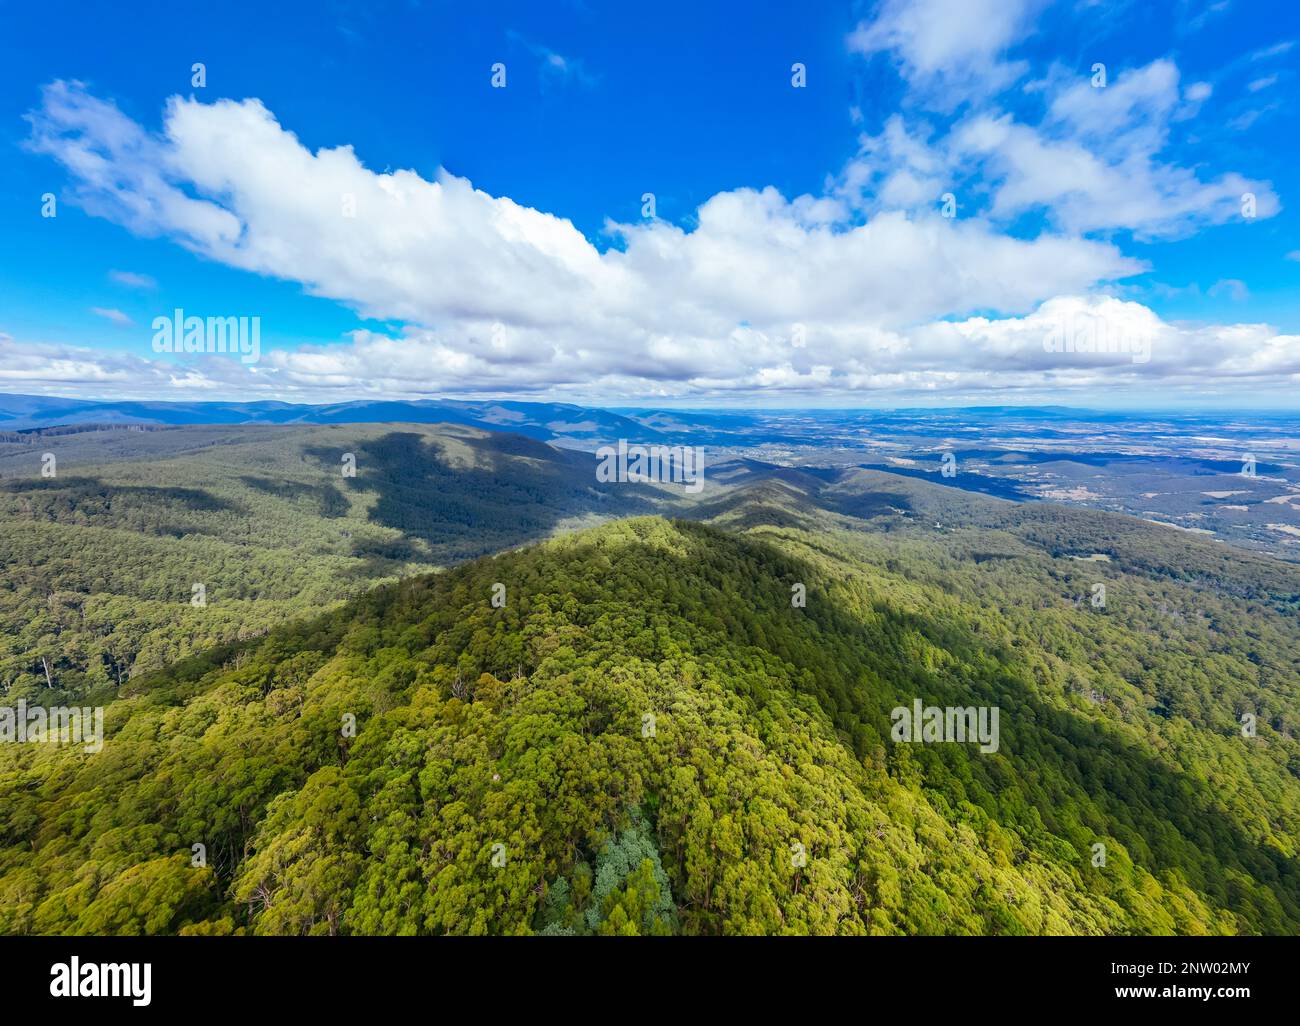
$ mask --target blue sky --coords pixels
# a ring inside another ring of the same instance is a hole
[[[338,399],[376,395],[494,394],[606,403],[868,404],[1175,399],[1207,403],[1286,400],[1300,381],[1297,71],[1300,18],[1292,4],[963,2],[862,4],[555,3],[227,4],[1,4],[0,173],[0,389],[102,397]],[[253,369],[211,353],[180,359],[152,351],[152,320],[178,307],[199,315],[260,317],[262,358]],[[1044,353],[1043,333],[1081,323],[1151,344],[1149,356]],[[1256,217],[1239,216],[1242,191],[1258,195]],[[357,215],[342,220],[335,198],[357,199]],[[493,63],[506,64],[506,88],[491,88]],[[57,217],[40,216],[44,194],[58,196]],[[206,86],[191,86],[193,62],[206,65]],[[942,218],[942,194],[952,192],[957,217]],[[805,65],[806,87],[792,85],[793,63]],[[654,193],[655,219],[643,217],[644,193]],[[1094,87],[1095,63],[1105,63],[1106,86]],[[346,145],[352,157],[320,158]]]

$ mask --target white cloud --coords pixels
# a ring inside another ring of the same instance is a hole
[[[158,396],[159,391],[186,385],[211,388],[219,387],[217,382],[209,380],[197,368],[166,364],[128,354],[66,345],[18,341],[0,332],[0,390],[21,392],[32,391],[84,397]]]
[[[1294,48],[1295,44],[1295,40],[1285,40],[1253,52],[1250,57],[1251,60],[1260,60],[1282,55]]]
[[[889,212],[857,222],[834,197],[784,197],[772,188],[721,193],[701,205],[693,231],[660,221],[607,225],[622,246],[601,253],[568,221],[477,190],[467,180],[442,171],[432,182],[409,170],[379,175],[363,167],[349,147],[309,152],[258,101],[203,103],[175,98],[168,102],[161,136],[148,135],[117,111],[74,84],[55,83],[33,118],[32,146],[61,160],[72,174],[75,201],[142,234],[161,234],[224,264],[303,283],[309,292],[349,303],[365,315],[412,325],[404,345],[436,353],[441,377],[562,384],[607,376],[651,382],[731,375],[747,381],[787,359],[793,324],[817,324],[835,336],[884,331],[973,310],[1023,311],[1057,293],[1075,292],[1143,269],[1108,243],[1045,234],[1031,241],[1011,238],[978,219],[948,220]],[[305,354],[285,371],[313,375],[329,354]],[[375,373],[373,363],[345,373]]]
[[[1184,17],[1187,13],[1185,4],[1180,6],[1179,19],[1176,30],[1181,34],[1188,34],[1198,32],[1216,17],[1225,13],[1231,7],[1231,0],[1212,0],[1203,5],[1199,11],[1189,17]]]
[[[126,271],[116,270],[110,270],[108,276],[114,282],[129,288],[144,290],[151,290],[157,288],[157,281],[149,275]]]
[[[736,328],[727,338],[695,344],[665,337],[654,341],[649,354],[567,351],[541,352],[539,334],[507,331],[503,337],[483,336],[474,352],[432,330],[411,328],[397,337],[366,331],[354,332],[349,344],[271,351],[250,369],[231,356],[149,359],[64,346],[21,345],[0,335],[0,387],[75,395],[127,397],[183,389],[208,397],[336,401],[342,397],[417,397],[431,394],[528,395],[538,393],[579,402],[625,395],[653,399],[738,397],[759,391],[795,402],[809,396],[850,400],[973,395],[994,390],[1007,395],[1053,393],[1059,398],[1158,394],[1194,398],[1211,388],[1285,397],[1300,384],[1300,336],[1281,334],[1264,324],[1178,325],[1164,321],[1142,304],[1106,296],[1063,296],[1046,301],[1024,316],[933,321],[899,330],[814,323],[806,326],[806,345],[750,328]]]
[[[1175,64],[1161,59],[1119,75],[1104,89],[1094,88],[1086,76],[1046,82],[1047,106],[1040,124],[1033,127],[991,105],[971,112],[936,137],[924,123],[909,127],[901,115],[891,116],[878,136],[864,136],[860,154],[841,175],[840,196],[874,210],[915,209],[936,203],[941,191],[953,191],[961,201],[988,193],[988,215],[996,221],[1010,221],[1027,212],[1038,212],[1059,229],[1072,235],[1128,230],[1141,239],[1182,237],[1204,226],[1242,218],[1242,194],[1255,194],[1257,218],[1272,217],[1281,207],[1271,184],[1230,172],[1211,179],[1162,158],[1174,119],[1187,115]]]
[[[72,198],[92,214],[113,220],[142,235],[162,234],[164,230],[201,241],[238,236],[238,221],[215,204],[193,199],[171,183],[168,173],[168,147],[121,113],[116,106],[88,94],[79,83],[56,82],[44,89],[42,109],[27,116],[33,129],[28,145],[33,151],[55,155],[72,177]]]
[[[1245,283],[1238,279],[1222,279],[1215,282],[1208,290],[1207,294],[1211,297],[1227,296],[1231,300],[1235,302],[1241,302],[1249,298],[1249,290]]]
[[[970,95],[984,95],[1005,88],[1028,68],[1025,63],[1005,60],[1005,52],[1021,38],[1036,10],[1044,5],[1044,0],[883,0],[873,18],[862,21],[847,39],[850,50],[869,56],[881,53],[893,54],[910,86],[923,92],[929,101],[941,109],[951,109]]]
[[[594,86],[599,81],[598,77],[589,73],[581,59],[566,56],[530,39],[518,32],[512,30],[507,33],[507,37],[513,42],[521,45],[531,53],[538,61],[540,80],[544,86],[552,79],[564,83],[573,82],[586,87]]]
[[[1214,176],[1170,160],[1171,127],[1194,118],[1214,92],[1210,82],[1194,82],[1181,89],[1179,70],[1172,59],[1158,59],[1136,69],[1109,68],[1109,82],[1096,88],[1093,76],[1058,64],[1006,96],[1025,68],[1007,57],[1033,30],[1032,21],[1044,5],[1030,0],[886,0],[850,35],[849,48],[868,56],[890,54],[907,84],[903,109],[921,108],[942,115],[941,122],[965,103],[964,115],[941,132],[909,115],[893,114],[877,133],[863,136],[861,154],[844,169],[837,187],[840,197],[866,211],[931,209],[942,192],[952,191],[968,213],[982,209],[997,222],[1011,222],[1033,213],[1072,236],[1128,230],[1141,240],[1182,237],[1203,227],[1241,218],[1244,192],[1256,196],[1256,218],[1272,217],[1281,207],[1271,184],[1230,171]],[[1288,47],[1278,45],[1255,56],[1274,56]],[[1256,90],[1272,83],[1272,76],[1251,83]],[[1229,127],[1246,128],[1249,123],[1241,118]]]
[[[1197,388],[1218,375],[1259,389],[1295,384],[1300,373],[1300,340],[1259,324],[1187,328],[1162,323],[1150,309],[1093,293],[1146,268],[1109,242],[1081,235],[1126,226],[1142,234],[1174,234],[1232,216],[1228,200],[1249,186],[1258,190],[1260,217],[1277,208],[1271,189],[1232,174],[1209,180],[1154,158],[1183,99],[1172,63],[1157,62],[1118,79],[1100,98],[1058,81],[1044,88],[1044,122],[1036,129],[993,107],[972,110],[944,134],[898,115],[871,137],[827,195],[787,198],[774,189],[737,188],[705,201],[690,230],[658,220],[605,226],[616,245],[602,253],[567,220],[487,193],[445,170],[429,180],[412,171],[377,174],[363,166],[349,146],[309,151],[257,100],[206,103],[172,97],[160,133],[150,133],[76,83],[53,83],[33,115],[30,146],[65,165],[72,201],[139,234],[163,236],[227,266],[301,283],[308,292],[347,303],[366,316],[403,324],[394,334],[356,330],[346,344],[266,350],[250,368],[227,357],[154,359],[142,337],[140,357],[1,340],[0,382],[77,391],[183,388],[211,395],[321,399],[454,393],[659,398],[771,394],[956,393],[995,389]],[[1042,347],[1044,332],[1072,316],[1144,332],[1156,341],[1149,361],[1134,362],[1127,353],[1051,353]],[[1013,238],[999,223],[1037,209],[1056,227],[1033,238]],[[984,217],[957,181],[974,170],[986,176],[992,190]],[[964,207],[955,221],[936,214],[939,193],[958,190]],[[969,49],[968,64],[1001,59],[991,36]]]
[[[89,310],[96,315],[120,325],[126,326],[134,323],[130,317],[122,311],[114,308],[92,307]]]
[[[1275,107],[1268,107],[1261,109],[1250,109],[1231,119],[1227,123],[1227,127],[1234,131],[1243,132],[1252,127],[1257,121]]]

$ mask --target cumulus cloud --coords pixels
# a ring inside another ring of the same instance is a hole
[[[208,397],[251,397],[333,402],[341,395],[415,398],[431,394],[518,395],[540,394],[582,402],[612,395],[636,395],[647,401],[695,398],[739,399],[759,391],[795,402],[841,395],[869,399],[971,397],[990,390],[1083,397],[1103,388],[1111,397],[1158,388],[1164,398],[1202,396],[1211,389],[1290,394],[1300,382],[1300,336],[1280,334],[1267,324],[1181,325],[1165,322],[1144,305],[1110,296],[1063,296],[1050,299],[1023,316],[932,321],[900,330],[819,324],[805,326],[799,342],[743,327],[699,352],[667,338],[657,343],[649,371],[640,362],[581,352],[537,355],[539,336],[509,331],[498,337],[486,334],[473,352],[429,329],[409,328],[397,336],[357,330],[348,344],[270,351],[252,368],[224,355],[148,359],[64,346],[22,345],[0,335],[0,388],[82,395],[152,396],[162,387]]]
[[[1007,96],[1007,90],[1021,79],[1026,66],[1006,56],[1031,32],[1031,20],[1044,5],[1033,0],[885,0],[849,35],[849,48],[865,55],[892,57],[909,87],[904,99],[906,114],[893,114],[878,131],[863,136],[860,155],[843,170],[838,195],[866,210],[933,208],[943,192],[953,192],[967,210],[979,210],[998,223],[1011,223],[1029,212],[1071,236],[1128,231],[1140,240],[1182,237],[1203,227],[1241,218],[1245,194],[1254,196],[1256,218],[1272,217],[1281,207],[1271,184],[1231,171],[1210,177],[1167,157],[1172,125],[1194,118],[1214,91],[1209,82],[1194,82],[1181,89],[1179,70],[1172,59],[1156,59],[1142,67],[1112,69],[1103,88],[1088,75],[1058,66]],[[917,108],[939,115],[943,131],[915,113]],[[1250,83],[1255,92],[1272,83],[1274,75]],[[1042,98],[1042,110],[1035,116],[1033,98]],[[953,121],[949,115],[964,104],[964,114]]]
[[[169,99],[160,131],[150,132],[75,82],[53,82],[32,114],[29,147],[66,167],[71,201],[140,235],[161,236],[220,264],[282,279],[400,327],[389,332],[357,330],[345,344],[267,349],[252,367],[222,356],[154,359],[143,338],[140,357],[2,340],[9,379],[87,394],[129,381],[148,394],[163,386],[211,394],[308,399],[449,394],[655,398],[957,393],[990,389],[1141,387],[1157,380],[1192,389],[1212,375],[1274,386],[1296,380],[1298,340],[1261,325],[1188,328],[1164,324],[1148,308],[1104,295],[1117,282],[1146,268],[1109,241],[1084,235],[1122,225],[1155,235],[1228,218],[1227,199],[1238,189],[1258,188],[1260,217],[1276,208],[1270,189],[1234,175],[1209,180],[1155,159],[1182,96],[1175,68],[1159,63],[1119,79],[1098,108],[1067,82],[1052,87],[1043,125],[1033,129],[994,107],[974,107],[944,131],[896,115],[823,195],[785,196],[773,188],[736,188],[704,201],[689,229],[659,220],[605,225],[611,247],[599,249],[566,219],[487,193],[444,169],[430,179],[409,170],[373,173],[347,145],[310,151],[259,101]],[[984,34],[979,42],[913,40],[903,13],[893,29],[866,37],[903,50],[908,73],[923,77],[940,53],[961,53],[970,71],[999,61],[1016,27]],[[1066,322],[1102,326],[1105,338],[1147,338],[1147,358],[1104,346],[1054,352],[1042,339]],[[941,218],[933,205],[964,167],[978,167],[992,185],[988,208]],[[1002,221],[1045,207],[1049,228],[1025,238],[1009,234]]]
[[[982,95],[1002,89],[1021,76],[1028,67],[1025,62],[1006,60],[1005,52],[1025,34],[1034,13],[1045,5],[1046,0],[883,0],[872,18],[862,21],[848,37],[848,48],[864,55],[891,54],[909,84],[933,104],[948,110],[972,95]]]
[[[349,303],[367,317],[405,322],[405,347],[433,353],[447,373],[468,378],[561,384],[610,376],[647,381],[733,378],[751,384],[787,361],[796,324],[847,339],[974,310],[1023,311],[1055,294],[1075,292],[1143,269],[1110,244],[1048,233],[1033,239],[1012,239],[978,218],[957,221],[892,212],[857,220],[833,197],[787,197],[771,188],[722,192],[700,206],[693,230],[656,220],[606,226],[618,244],[602,253],[567,220],[475,189],[468,180],[443,171],[431,181],[409,170],[380,175],[363,167],[349,146],[310,152],[259,102],[169,100],[161,134],[151,134],[75,83],[54,83],[32,117],[32,146],[67,166],[76,203],[142,234],[162,234],[211,260],[301,283],[309,292]],[[283,360],[310,375],[325,357],[306,352]]]
[[[1242,219],[1246,194],[1255,197],[1255,218],[1269,218],[1281,207],[1271,184],[1231,172],[1204,179],[1195,171],[1162,158],[1173,121],[1185,116],[1187,99],[1180,91],[1178,69],[1172,61],[1162,59],[1122,73],[1104,89],[1094,88],[1088,78],[1058,79],[1046,86],[1049,94],[1042,120],[1032,126],[990,104],[971,111],[939,134],[924,120],[909,121],[901,114],[892,115],[878,134],[863,136],[859,155],[843,170],[838,188],[841,198],[873,210],[912,209],[935,204],[942,192],[953,191],[960,200],[986,197],[986,216],[998,223],[1008,223],[1028,212],[1039,214],[1060,231],[1076,236],[1127,230],[1139,239],[1180,238],[1206,226]],[[1189,89],[1186,95],[1204,99],[1208,92]]]
[[[196,367],[166,364],[130,354],[67,345],[17,341],[8,334],[0,333],[0,390],[18,392],[47,392],[84,397],[103,396],[156,395],[160,389],[187,388],[207,391],[221,386]]]

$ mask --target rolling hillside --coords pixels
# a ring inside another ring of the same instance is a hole
[[[587,454],[566,452],[524,437],[450,425],[315,425],[124,429],[58,429],[0,443],[0,682],[11,696],[47,692],[46,664],[56,689],[69,696],[123,682],[209,645],[241,638],[363,592],[374,584],[531,541],[601,518],[655,509],[657,492],[598,484]],[[56,477],[41,476],[42,455],[54,453]],[[344,477],[344,455],[355,456],[355,477]],[[195,585],[203,585],[203,606],[194,606]]]
[[[936,526],[925,485],[909,483],[865,519],[818,507],[791,481],[755,479],[698,511],[714,523],[632,518],[388,586],[327,614],[136,678],[107,709],[107,743],[99,755],[49,746],[3,746],[0,781],[12,798],[0,823],[0,929],[5,932],[368,933],[1295,933],[1300,927],[1300,747],[1295,736],[1300,673],[1299,578],[1287,564],[1238,555],[1126,518],[982,500],[967,522]],[[996,752],[965,743],[904,743],[891,734],[891,712],[919,700],[928,705],[998,708],[1002,729]],[[1104,606],[1089,601],[1099,580],[1108,585]],[[1242,734],[1242,714],[1256,717],[1254,737]],[[791,603],[794,585],[805,585],[806,606]]]

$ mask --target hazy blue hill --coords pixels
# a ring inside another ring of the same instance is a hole
[[[293,404],[273,401],[251,402],[161,402],[76,400],[0,394],[0,417],[6,430],[18,431],[67,425],[112,424],[194,425],[408,423],[451,423],[522,434],[541,439],[563,438],[575,442],[624,437],[638,441],[657,441],[662,434],[617,414],[565,404],[498,401],[474,402],[447,400],[382,401],[368,400],[319,405]]]

